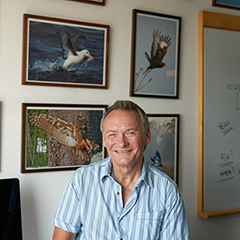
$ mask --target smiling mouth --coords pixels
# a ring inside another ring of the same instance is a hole
[[[119,151],[115,150],[115,152],[121,154],[125,154],[131,152],[131,150],[121,150]]]

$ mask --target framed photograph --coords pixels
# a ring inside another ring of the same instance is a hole
[[[104,6],[105,6],[105,0],[70,0],[68,1],[73,1],[86,3],[99,5]]]
[[[213,0],[212,3],[213,6],[223,7],[226,8],[230,8],[238,10],[240,10],[240,1],[238,0]]]
[[[49,86],[72,87],[99,88],[107,89],[108,85],[108,66],[109,44],[109,25],[95,24],[40,16],[25,14],[23,16],[23,37],[22,84],[27,85],[42,85]]]
[[[22,106],[22,159],[21,172],[23,173],[68,170],[73,170],[81,166],[96,162],[104,158],[105,154],[100,127],[100,123],[103,113],[107,110],[107,105],[85,105],[45,104],[23,103]]]
[[[133,10],[132,29],[132,48],[131,65],[130,96],[154,97],[167,98],[178,98],[179,67],[180,45],[181,17],[173,16],[138,10]]]
[[[146,150],[144,152],[144,158],[147,162],[166,174],[178,184],[178,166],[179,144],[179,114],[148,114],[149,121],[150,125],[151,137],[151,142],[147,146]]]

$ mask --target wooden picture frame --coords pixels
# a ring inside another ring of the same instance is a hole
[[[179,124],[180,114],[147,114],[149,119],[151,135],[151,142],[147,146],[144,152],[144,158],[147,162],[166,174],[174,181],[178,184],[178,173],[179,151]]]
[[[240,10],[240,2],[235,0],[212,0],[212,6],[222,7],[227,8],[235,9],[236,10]]]
[[[65,87],[98,88],[107,89],[108,85],[108,68],[109,46],[109,36],[110,26],[101,24],[91,23],[55,18],[33,15],[23,14],[23,43],[22,66],[22,85],[39,85]]]
[[[84,3],[93,4],[103,6],[105,6],[105,0],[98,0],[100,1],[96,0],[67,0],[70,1],[83,2]]]
[[[130,88],[130,96],[145,97],[174,98],[178,98],[179,73],[180,45],[181,17],[150,12],[134,9],[132,15],[132,44],[131,65]]]
[[[239,120],[240,102],[238,98],[240,86],[239,75],[239,71],[240,51],[238,46],[240,39],[240,17],[232,15],[203,11],[199,11],[199,60],[198,117],[198,214],[200,217],[207,218],[236,213],[240,213],[239,176],[240,178],[239,157],[240,153],[239,144],[240,139],[239,134],[240,129]],[[232,39],[229,47],[225,48],[228,44],[228,39]]]
[[[85,105],[63,104],[58,104],[22,103],[22,152],[21,173],[43,172],[69,170],[75,170],[81,166],[96,162],[106,157],[105,151],[102,139],[102,135],[100,129],[100,123],[103,113],[107,110],[107,105]]]

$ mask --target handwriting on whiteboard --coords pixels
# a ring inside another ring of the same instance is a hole
[[[233,156],[233,152],[231,149],[229,153],[222,153],[220,156],[220,163],[218,165],[220,171],[219,174],[219,178],[218,183],[233,179],[234,177],[234,169],[232,157]]]
[[[240,91],[240,84],[231,84],[227,83],[227,90],[236,91]],[[236,93],[236,110],[240,110],[240,98],[238,97],[238,93]]]
[[[227,83],[227,89],[230,90],[235,90],[240,91],[240,84],[231,84]]]
[[[237,156],[234,157],[234,153],[232,149],[231,149],[226,152],[222,152],[219,156],[219,159],[217,164],[218,172],[218,177],[217,181],[218,183],[222,183],[228,181],[229,181],[240,175],[240,168],[237,163],[238,162],[235,162]],[[232,133],[235,127],[233,123],[228,119],[221,119],[223,120],[219,121],[217,125],[218,131],[220,131],[223,137],[224,137]],[[227,90],[233,92],[232,97],[233,103],[235,102],[236,106],[236,110],[240,110],[240,93],[239,95],[240,89],[240,84],[232,84],[228,83],[227,82],[226,87]],[[236,99],[234,101],[234,99],[236,95]]]
[[[224,121],[222,121],[218,123],[218,126],[223,135],[223,136],[227,135],[230,131],[234,129],[231,125],[230,121],[228,120]]]

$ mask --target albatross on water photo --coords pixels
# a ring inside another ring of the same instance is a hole
[[[78,22],[67,20],[31,15],[24,14],[23,55],[23,75],[22,84],[50,85],[57,86],[84,87],[107,88],[107,75],[109,26],[89,23]]]

